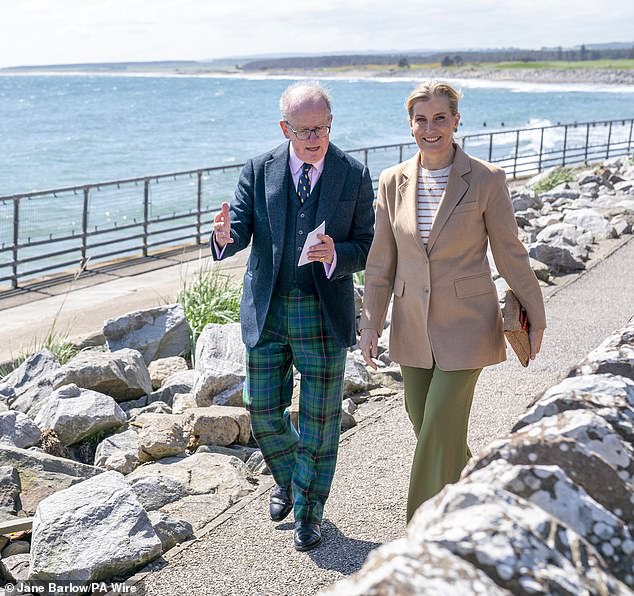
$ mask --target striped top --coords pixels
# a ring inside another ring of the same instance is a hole
[[[425,244],[427,244],[430,232],[442,198],[447,185],[450,171],[452,166],[450,164],[448,167],[437,170],[428,170],[420,166],[419,171],[417,187],[417,215],[418,231]]]

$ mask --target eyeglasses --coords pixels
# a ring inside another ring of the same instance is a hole
[[[290,125],[288,121],[284,121],[287,126],[294,134],[298,140],[308,140],[313,133],[318,138],[324,138],[328,136],[330,132],[331,127],[327,125],[317,127],[309,129],[310,128],[305,128],[297,130]]]

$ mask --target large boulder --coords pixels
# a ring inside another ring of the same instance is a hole
[[[22,508],[28,514],[32,514],[41,500],[52,494],[103,472],[103,470],[98,468],[41,452],[0,445],[0,461],[4,465],[17,469],[20,479]]]
[[[191,391],[197,404],[202,407],[211,405],[215,403],[216,396],[223,396],[226,392],[234,395],[241,392],[245,376],[245,368],[243,364],[232,361],[209,356],[203,361],[198,361],[196,365],[197,376]]]
[[[55,356],[49,350],[44,349],[29,357],[14,371],[0,381],[0,401],[5,403],[12,408],[27,414],[33,404],[48,396],[52,390],[52,378],[61,367]]]
[[[144,395],[149,395],[152,391],[152,386],[147,367],[138,351],[129,349],[122,349],[115,352],[105,352],[90,350],[81,352],[65,365],[58,370],[53,379],[53,389],[66,385],[74,384],[82,388],[88,389],[109,395],[117,401],[125,401],[135,399]]]
[[[250,414],[246,408],[226,406],[210,406],[208,407],[188,409],[181,415],[183,419],[183,425],[193,444],[200,445],[209,444],[225,446],[237,442],[246,446],[250,438]]]
[[[108,348],[112,351],[129,348],[139,351],[147,364],[159,358],[178,356],[189,351],[191,331],[182,306],[178,304],[172,304],[132,312],[120,317],[104,321],[103,332]]]
[[[30,580],[64,580],[82,583],[109,579],[115,576],[129,573],[153,560],[161,554],[161,542],[154,530],[146,512],[121,474],[114,471],[109,471],[50,496],[39,504],[33,521],[30,574]]]
[[[245,349],[242,340],[240,323],[231,323],[229,324],[210,324],[206,325],[197,340],[195,354],[196,370],[200,371],[206,368],[206,361],[209,359],[228,360],[240,364],[244,367],[246,362]]]
[[[138,433],[139,457],[142,462],[178,455],[184,453],[187,446],[189,435],[184,429],[183,415],[145,413],[134,419],[134,426],[140,426]]]
[[[47,398],[35,419],[35,423],[42,429],[52,429],[66,446],[75,444],[90,436],[100,432],[112,431],[125,424],[127,420],[127,416],[112,397],[95,391],[80,388],[76,385],[70,384],[57,389]]]

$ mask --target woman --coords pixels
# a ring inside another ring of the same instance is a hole
[[[504,171],[464,153],[453,140],[460,119],[457,90],[445,83],[430,81],[417,86],[406,101],[411,131],[420,150],[413,158],[382,172],[379,183],[375,234],[366,265],[360,346],[367,364],[376,369],[377,348],[392,293],[394,298],[390,331],[390,357],[402,366],[406,409],[417,437],[408,497],[407,522],[420,504],[440,491],[445,484],[455,482],[471,454],[466,442],[468,420],[476,382],[483,367],[504,361],[506,354],[501,315],[487,255],[489,243],[498,270],[526,309],[530,323],[531,360],[538,354],[546,324],[542,294],[525,249],[519,238]]]

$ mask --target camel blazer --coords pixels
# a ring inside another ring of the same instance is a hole
[[[487,254],[489,244],[498,270],[526,309],[533,329],[544,329],[546,324],[542,293],[531,267],[526,249],[520,240],[504,171],[490,164],[469,156],[457,146],[449,179],[426,245],[420,237],[417,227],[417,184],[420,155],[381,172],[376,210],[375,234],[366,264],[364,298],[360,328],[373,328],[381,335],[390,301],[394,295],[390,331],[390,358],[406,366],[429,368],[435,365],[446,371],[479,368],[506,360],[506,352],[500,308]]]

